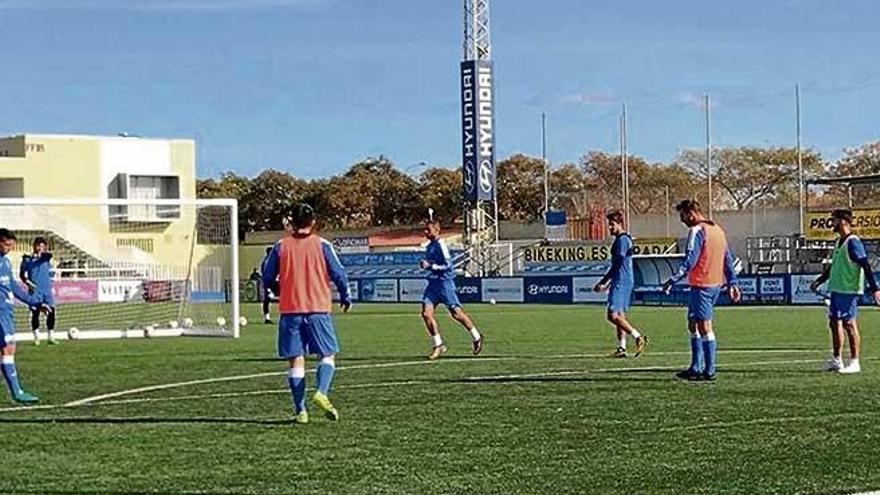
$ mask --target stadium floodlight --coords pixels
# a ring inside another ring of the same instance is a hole
[[[77,328],[76,339],[184,335],[238,337],[241,319],[239,304],[237,201],[224,199],[204,200],[171,200],[59,199],[18,198],[0,200],[0,225],[13,231],[18,237],[17,249],[8,255],[16,274],[23,255],[30,253],[32,242],[38,237],[44,238],[52,255],[53,289],[59,328]],[[28,308],[21,306],[16,310],[17,338],[30,340]]]

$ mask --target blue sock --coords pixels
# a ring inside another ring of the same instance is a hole
[[[335,362],[331,359],[322,358],[317,367],[317,388],[318,392],[324,395],[328,395],[335,372]]]
[[[702,346],[705,362],[705,366],[704,373],[710,376],[715,374],[716,370],[715,364],[716,362],[716,357],[717,345],[714,333],[711,332],[702,338]]]
[[[8,388],[10,392],[14,397],[20,394],[22,390],[18,380],[17,372],[13,356],[2,356],[2,372]]]
[[[703,351],[700,337],[698,333],[692,333],[690,336],[691,358],[691,363],[689,369],[691,372],[697,374],[702,373],[703,369]]]
[[[288,375],[288,382],[291,392],[294,409],[297,414],[305,410],[305,390],[306,386],[305,377],[305,368],[290,368]]]

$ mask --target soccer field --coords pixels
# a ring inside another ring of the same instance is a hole
[[[339,423],[328,422],[313,408],[311,425],[292,425],[283,363],[274,360],[275,328],[250,324],[240,340],[192,338],[65,342],[56,347],[21,345],[17,360],[24,386],[44,398],[41,408],[3,407],[0,417],[4,434],[2,493],[295,493],[462,493],[743,493],[850,493],[880,488],[878,401],[880,311],[863,309],[863,374],[848,377],[815,370],[828,353],[823,308],[731,308],[718,310],[719,380],[714,383],[681,383],[671,376],[690,359],[682,308],[637,307],[630,318],[651,337],[647,353],[639,359],[613,360],[603,356],[614,347],[613,331],[603,322],[603,309],[596,306],[471,306],[471,314],[487,338],[483,357],[470,358],[468,336],[445,315],[439,319],[451,352],[437,363],[424,360],[429,345],[415,305],[362,306],[336,320],[343,349],[332,396],[343,417]],[[243,308],[251,322],[258,321],[259,306]]]

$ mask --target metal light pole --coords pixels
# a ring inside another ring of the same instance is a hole
[[[671,233],[670,226],[670,214],[671,216],[670,207],[670,189],[667,184],[665,187],[666,223],[666,238],[670,237]]]
[[[708,192],[708,209],[709,219],[713,219],[713,199],[712,182],[713,176],[711,158],[712,145],[711,142],[711,121],[710,98],[709,94],[705,94],[705,99],[706,136],[706,162],[707,170]]]
[[[797,152],[798,176],[798,194],[799,216],[799,233],[802,237],[804,233],[805,202],[803,158],[802,153],[801,130],[801,104],[799,83],[795,87],[796,111]]]
[[[622,205],[625,224],[628,229],[630,228],[630,202],[629,179],[628,153],[627,132],[627,113],[626,104],[623,102],[620,126],[621,169],[622,193]]]
[[[547,145],[546,138],[546,113],[542,112],[541,117],[542,155],[544,191],[544,207],[545,221],[546,219],[546,215],[549,210],[549,194],[550,190],[549,183],[549,165],[547,160],[546,149]]]

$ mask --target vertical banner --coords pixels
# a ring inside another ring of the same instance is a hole
[[[465,199],[470,202],[495,200],[496,193],[495,145],[494,122],[494,79],[492,62],[486,60],[461,62],[462,142],[463,186]]]

